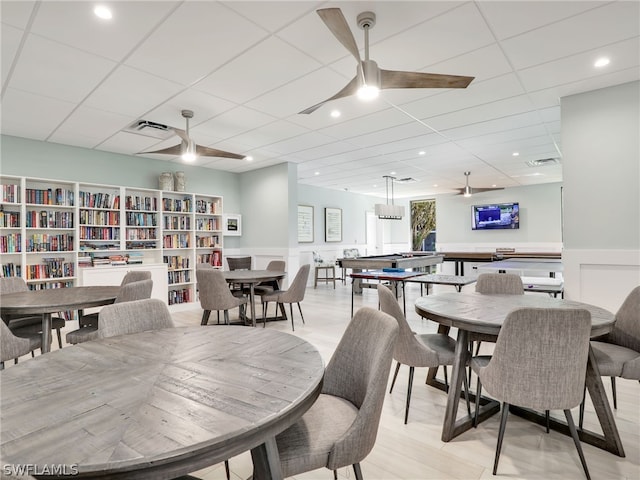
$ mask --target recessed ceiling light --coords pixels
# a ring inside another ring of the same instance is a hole
[[[246,156],[245,159],[250,162],[253,161],[253,157],[251,156]]]
[[[341,116],[341,112],[338,110],[333,110],[332,112],[331,110],[330,116],[334,118],[337,118]]]
[[[390,174],[390,175],[394,175],[397,173],[395,171],[391,171]]]
[[[314,175],[319,175],[320,173],[321,172],[318,171],[314,172]]]
[[[425,151],[419,151],[418,154],[422,156],[423,155],[427,154],[426,153]]]
[[[608,65],[610,62],[609,58],[603,57],[601,58],[599,58],[594,64],[594,66],[599,68]]]
[[[437,187],[440,185],[437,184],[433,184],[433,187]]]
[[[94,14],[99,18],[107,20],[112,19],[112,14],[111,10],[107,7],[103,5],[99,5],[94,8]]]
[[[492,184],[492,187],[496,187],[497,185],[496,184]]]
[[[512,155],[513,156],[515,157],[519,156],[519,152],[513,152]]]
[[[377,184],[374,184],[373,187],[376,188],[377,188]]]

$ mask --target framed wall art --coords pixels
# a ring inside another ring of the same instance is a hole
[[[298,229],[298,243],[309,243],[314,241],[314,210],[313,206],[298,205],[297,221]]]
[[[342,210],[338,208],[327,207],[325,210],[325,242],[342,242]]]
[[[223,236],[241,236],[241,214],[223,214]]]

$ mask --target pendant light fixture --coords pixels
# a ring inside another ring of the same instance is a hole
[[[393,184],[396,177],[386,175],[384,176],[386,183],[386,204],[375,204],[375,214],[381,219],[399,220],[403,218],[405,211],[404,206],[394,205],[394,188]],[[391,196],[389,196],[389,187],[391,187]]]

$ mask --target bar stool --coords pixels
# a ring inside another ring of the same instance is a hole
[[[331,282],[333,283],[333,287],[335,290],[335,279],[336,281],[335,272],[335,265],[324,264],[324,265],[320,264],[315,266],[314,287],[315,289],[319,281],[327,283]],[[324,276],[319,276],[319,271],[325,271]]]

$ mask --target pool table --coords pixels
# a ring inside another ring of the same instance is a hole
[[[405,269],[421,269],[425,267],[429,267],[443,262],[444,256],[433,252],[408,252],[403,253],[369,256],[365,256],[353,258],[343,258],[337,259],[338,265],[344,269],[350,269],[355,272],[366,270],[390,268]],[[358,294],[362,294],[361,279],[353,278],[353,293]]]

